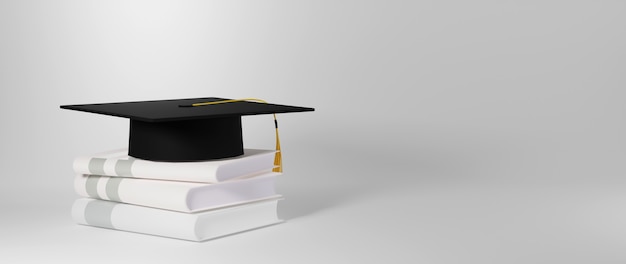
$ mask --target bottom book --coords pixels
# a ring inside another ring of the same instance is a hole
[[[194,213],[185,213],[107,201],[88,198],[80,198],[75,201],[72,208],[72,217],[79,224],[125,231],[193,241],[204,241],[284,222],[277,217],[277,207],[280,196],[276,198],[206,211]]]

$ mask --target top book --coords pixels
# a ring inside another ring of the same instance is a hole
[[[73,168],[76,173],[86,175],[97,175],[115,177],[127,177],[151,179],[181,181],[209,183],[215,183],[224,181],[257,173],[260,171],[270,170],[274,168],[274,150],[244,149],[244,155],[236,157],[207,161],[183,162],[158,162],[139,159],[129,156],[127,149],[118,149],[91,155],[81,156],[74,159]]]

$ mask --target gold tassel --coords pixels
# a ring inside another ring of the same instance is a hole
[[[276,138],[276,152],[275,154],[274,165],[278,167],[273,168],[273,172],[277,172],[282,173],[282,159],[280,143],[279,136],[277,118],[276,120],[276,116],[274,113],[275,130]]]

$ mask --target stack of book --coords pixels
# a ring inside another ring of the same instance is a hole
[[[75,192],[82,197],[75,201],[72,210],[72,216],[77,223],[92,226],[173,238],[196,241],[203,241],[275,224],[281,222],[277,215],[277,204],[281,196],[276,194],[274,186],[276,178],[280,173],[273,172],[275,151],[267,150],[245,149],[243,156],[207,161],[183,162],[161,162],[144,160],[128,156],[128,149],[120,149],[87,156],[76,157],[73,167],[77,175],[75,179]]]
[[[78,175],[75,180],[76,193],[88,199],[78,199],[73,206],[73,216],[78,223],[94,226],[197,241],[201,241],[278,223],[277,200],[281,197],[275,193],[274,183],[278,174],[272,171],[282,171],[276,113],[285,113],[314,111],[313,108],[273,104],[257,98],[232,99],[208,97],[199,98],[71,105],[61,105],[62,109],[126,118],[130,119],[128,148],[75,159],[74,170]],[[276,139],[276,151],[244,149],[241,118],[246,115],[273,114]]]

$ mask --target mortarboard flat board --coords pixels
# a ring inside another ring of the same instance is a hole
[[[243,148],[241,116],[250,115],[314,111],[313,108],[244,101],[210,97],[202,98],[112,103],[73,105],[62,105],[61,108],[99,114],[121,117],[130,119],[129,156],[142,159],[156,161],[196,161],[218,159],[238,156],[243,154]],[[199,106],[193,105],[207,102],[228,102]]]

